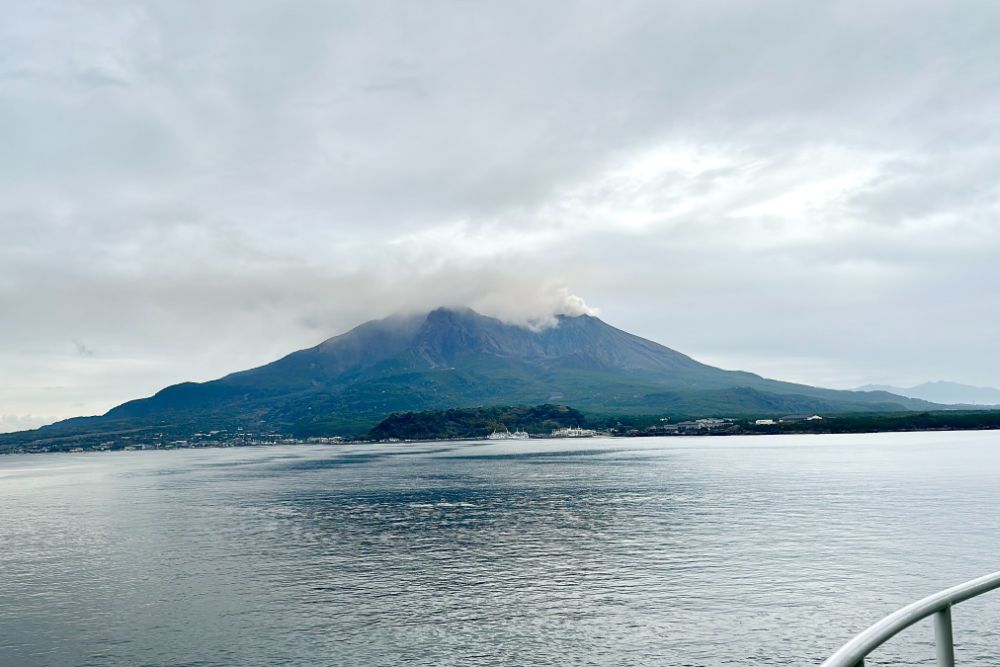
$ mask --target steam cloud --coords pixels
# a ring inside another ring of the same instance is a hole
[[[526,302],[522,301],[518,312],[496,314],[502,320],[527,327],[535,332],[558,325],[557,315],[574,317],[584,315],[596,316],[599,311],[587,305],[583,298],[570,292],[569,287],[556,283],[545,286],[540,292],[537,306],[533,305],[525,308]]]

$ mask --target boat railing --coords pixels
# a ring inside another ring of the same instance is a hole
[[[853,638],[823,663],[821,667],[863,667],[867,656],[884,643],[906,628],[928,617],[933,617],[937,667],[955,667],[951,610],[952,606],[1000,587],[1000,572],[995,572],[939,592],[911,604],[882,619]]]

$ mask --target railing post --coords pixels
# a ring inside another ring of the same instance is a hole
[[[889,615],[857,635],[822,663],[821,667],[864,667],[865,659],[869,654],[901,631],[931,617],[934,626],[936,661],[937,667],[955,667],[951,606],[1000,588],[1000,572],[995,572],[944,590],[910,604]]]
[[[934,614],[934,626],[936,649],[937,667],[955,667],[952,624],[950,604]]]

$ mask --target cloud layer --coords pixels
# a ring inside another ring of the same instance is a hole
[[[0,380],[0,429],[12,430],[31,415],[93,414],[176,381],[208,379],[279,356],[395,310],[462,304],[533,326],[597,306],[606,320],[713,363],[840,388],[873,381],[907,385],[938,378],[1000,385],[998,267],[1000,244],[1000,42],[994,37],[1000,9],[994,2],[657,2],[483,3],[245,2],[7,3],[0,14]]]

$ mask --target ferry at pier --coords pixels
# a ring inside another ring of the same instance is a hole
[[[526,431],[518,430],[512,433],[504,426],[502,431],[495,430],[487,436],[487,440],[527,440],[530,436]]]
[[[554,438],[574,438],[593,437],[597,435],[597,430],[585,429],[578,427],[568,427],[552,431],[550,435]]]

